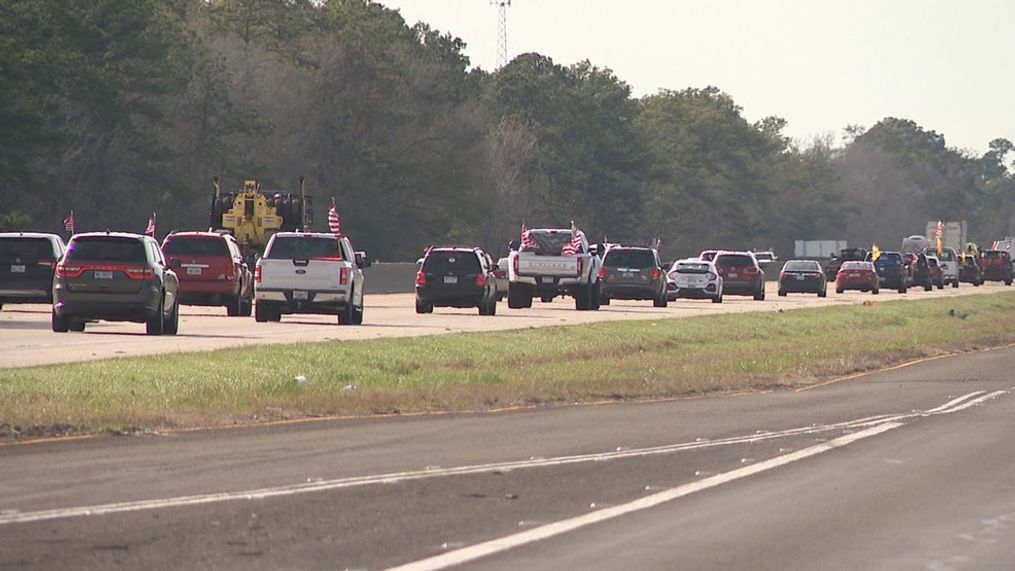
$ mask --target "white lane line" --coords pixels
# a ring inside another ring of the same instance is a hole
[[[956,405],[966,400],[979,395],[984,394],[985,391],[975,391],[956,398],[943,405],[926,411],[928,413],[936,413],[944,410],[948,408]]]
[[[944,414],[955,411],[947,408],[983,392],[978,391],[961,397],[925,413],[881,415],[827,425],[821,425],[708,441],[682,443],[655,447],[549,458],[514,461],[327,480],[268,488],[103,504],[97,505],[11,513],[0,513],[0,525],[26,523],[72,517],[93,516],[190,506],[230,501],[253,500],[336,490],[360,486],[395,483],[441,477],[556,466],[667,454],[741,444],[750,444],[776,439],[838,430],[859,429],[931,414]],[[964,408],[1006,392],[998,391],[964,404]]]
[[[450,552],[391,568],[391,571],[433,571],[459,565],[530,543],[540,541],[590,525],[660,505],[688,495],[805,459],[900,427],[903,423],[889,422],[792,453],[766,460],[753,465],[710,477],[702,480],[673,488],[620,505],[607,508]]]
[[[998,397],[1008,393],[1008,391],[1003,390],[999,390],[968,401],[960,405],[951,407],[950,409],[942,411],[936,411],[934,410],[928,411],[922,416],[929,416],[933,414],[948,414],[961,411]]]

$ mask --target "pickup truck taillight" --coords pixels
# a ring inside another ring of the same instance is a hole
[[[421,270],[416,273],[416,282],[415,280],[416,285],[426,285],[427,282],[425,273]]]
[[[657,267],[652,269],[651,277],[651,281],[655,281],[659,280],[660,276],[660,271]]]
[[[340,268],[339,281],[340,285],[347,285],[349,280],[349,268]]]
[[[601,267],[598,272],[598,278],[601,280],[605,280],[606,276],[606,271],[605,267]]]
[[[254,280],[256,284],[260,284],[262,280],[262,269],[260,265],[256,265],[254,271]]]
[[[485,287],[487,282],[485,274],[481,273],[475,277],[474,285],[478,287]]]

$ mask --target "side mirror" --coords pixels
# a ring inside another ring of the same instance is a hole
[[[176,258],[172,258],[169,265],[172,269],[179,269],[182,265],[181,261]]]
[[[509,250],[513,251],[517,251],[519,249],[520,245],[520,244],[519,240],[513,240],[508,243]]]
[[[354,253],[356,265],[360,268],[363,269],[367,268],[371,266],[371,261],[368,256],[368,251],[357,251]]]

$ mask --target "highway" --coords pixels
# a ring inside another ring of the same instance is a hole
[[[0,446],[0,569],[377,569],[400,566],[410,569],[474,568],[483,569],[1009,569],[1015,566],[1015,382],[1011,370],[1015,347],[932,360],[808,390],[489,413],[301,422],[241,429],[181,432],[145,437],[104,437]]]
[[[284,316],[280,323],[256,323],[252,317],[226,317],[224,308],[183,306],[178,336],[151,337],[144,335],[144,324],[101,322],[88,324],[85,333],[54,334],[51,330],[49,306],[43,305],[9,305],[0,310],[0,368],[19,367],[129,356],[208,350],[263,344],[417,336],[463,332],[515,329],[623,319],[657,319],[752,311],[774,311],[869,301],[883,302],[901,299],[935,299],[958,295],[986,294],[1006,290],[1002,284],[992,283],[977,288],[964,283],[959,289],[948,288],[926,292],[913,288],[905,295],[884,291],[877,296],[853,291],[838,295],[832,291],[823,299],[812,295],[792,294],[783,298],[776,296],[776,284],[770,281],[764,302],[753,301],[750,297],[726,296],[722,304],[713,304],[706,300],[677,300],[665,308],[653,308],[651,302],[617,301],[596,311],[575,311],[572,298],[559,298],[547,304],[536,301],[530,309],[508,309],[505,301],[499,304],[496,317],[479,316],[475,310],[439,308],[431,315],[416,315],[412,294],[374,294],[365,297],[365,324],[359,327],[339,326],[334,316],[318,315]]]

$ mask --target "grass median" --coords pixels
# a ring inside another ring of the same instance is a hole
[[[808,385],[845,374],[873,370],[917,357],[1015,343],[1015,292],[910,302],[871,298],[871,304],[648,321],[622,321],[498,332],[344,342],[303,343],[111,360],[0,371],[0,438],[13,439],[55,434],[146,430],[245,423],[300,417],[486,409],[520,405],[666,397]]]

